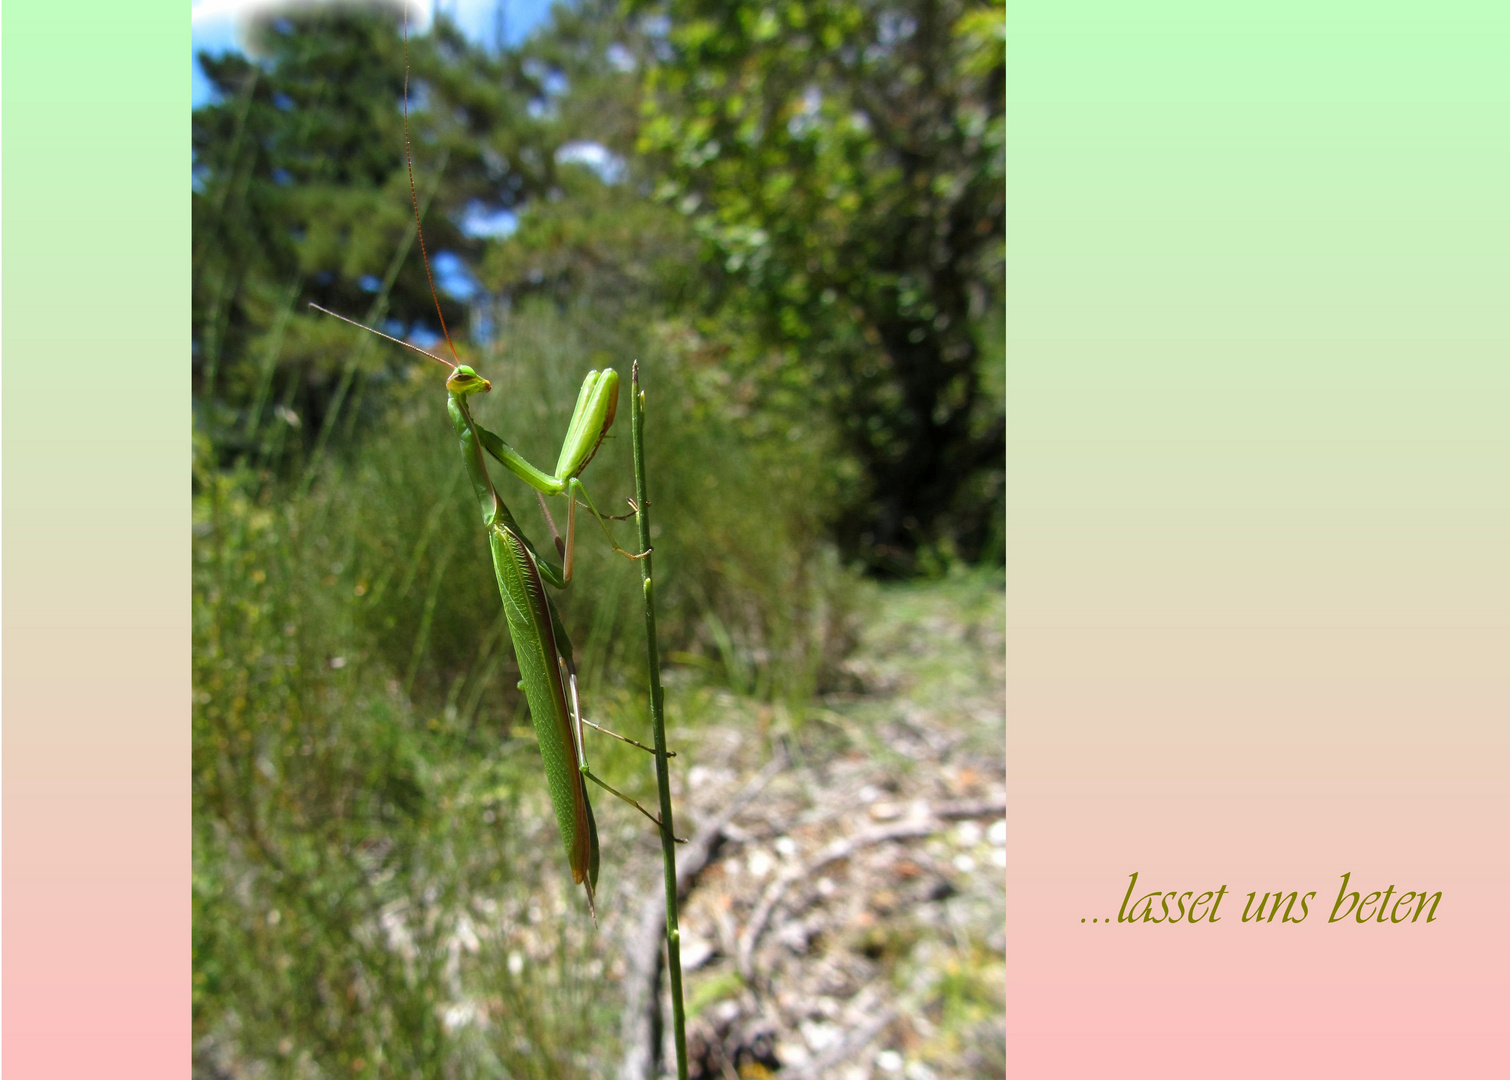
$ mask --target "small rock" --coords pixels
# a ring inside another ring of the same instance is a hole
[[[810,938],[809,929],[801,922],[793,922],[785,925],[775,935],[777,941],[795,953],[801,953],[806,952]]]
[[[688,933],[684,929],[681,933],[681,971],[696,971],[713,958],[717,950],[707,938],[700,938],[694,933]]]
[[[449,1031],[454,1031],[475,1021],[477,1017],[477,1011],[475,1003],[468,1001],[449,1005],[444,1011],[442,1021],[444,1028]]]
[[[799,1029],[807,1043],[808,1047],[815,1052],[820,1052],[829,1046],[837,1042],[842,1036],[842,1029],[839,1025],[821,1021],[805,1021],[799,1024]]]
[[[717,951],[713,944],[700,936],[683,931],[681,935],[680,952],[681,964],[683,971],[697,970],[715,956]]]
[[[805,1046],[795,1041],[789,1040],[782,1040],[776,1044],[776,1055],[784,1066],[797,1066],[805,1063],[810,1059],[811,1055]]]

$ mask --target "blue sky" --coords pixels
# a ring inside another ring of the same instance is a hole
[[[433,0],[410,0],[412,25],[421,30],[429,26],[431,8],[436,8],[457,23],[473,41],[492,46],[495,41],[496,14],[502,2],[506,37],[509,44],[517,44],[548,16],[552,0]],[[296,4],[283,0],[191,0],[192,51],[196,55],[200,50],[215,53],[239,50],[237,20],[271,10],[292,8]],[[195,61],[192,66],[192,103],[196,108],[209,100],[211,88]],[[322,0],[303,0],[299,7],[322,7]]]
[[[238,36],[238,21],[275,11],[324,6],[329,0],[191,0],[193,107],[209,102],[213,90],[196,62],[200,50],[216,54],[228,51],[242,51]],[[490,47],[495,44],[498,6],[502,1],[506,42],[516,45],[547,18],[553,0],[436,0],[433,6],[458,24],[472,40]],[[561,147],[557,160],[587,164],[610,182],[617,180],[624,164],[597,144],[574,142]],[[477,288],[460,261],[450,252],[437,252],[433,263],[442,290],[460,299],[468,299]],[[508,236],[518,227],[516,214],[504,211],[489,215],[475,214],[460,223],[464,231],[473,236]],[[433,0],[409,0],[411,28],[419,34],[428,31]],[[387,0],[387,6],[397,6],[401,0]],[[385,0],[367,0],[376,4]]]

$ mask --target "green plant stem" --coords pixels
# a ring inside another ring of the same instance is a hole
[[[646,483],[643,439],[644,397],[639,385],[638,364],[635,360],[631,376],[631,427],[636,493],[636,518],[640,550],[646,553],[639,561],[642,575],[650,688],[650,699],[659,801],[666,901],[667,963],[672,1005],[674,1038],[678,1080],[688,1080],[681,964],[680,960],[675,850],[662,691],[659,668],[650,541],[649,502]]]

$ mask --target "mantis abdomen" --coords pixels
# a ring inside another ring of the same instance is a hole
[[[528,706],[534,723],[552,801],[575,882],[586,884],[591,909],[598,874],[599,852],[594,819],[579,766],[578,750],[562,675],[554,627],[543,584],[534,558],[521,539],[506,525],[497,522],[489,528],[489,542]]]

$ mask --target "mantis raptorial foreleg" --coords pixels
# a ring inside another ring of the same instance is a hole
[[[614,550],[630,559],[643,558],[645,553],[631,553],[618,544],[606,523],[611,520],[623,520],[625,516],[606,516],[599,512],[579,478],[580,473],[592,459],[613,421],[617,405],[618,376],[613,369],[589,372],[584,380],[576,408],[563,445],[555,474],[548,474],[533,465],[495,434],[478,425],[476,430],[483,449],[536,491],[543,513],[563,561],[563,579],[570,580],[574,563],[574,545],[577,507],[579,500],[596,519]],[[564,541],[545,502],[545,496],[568,495],[567,528]]]

